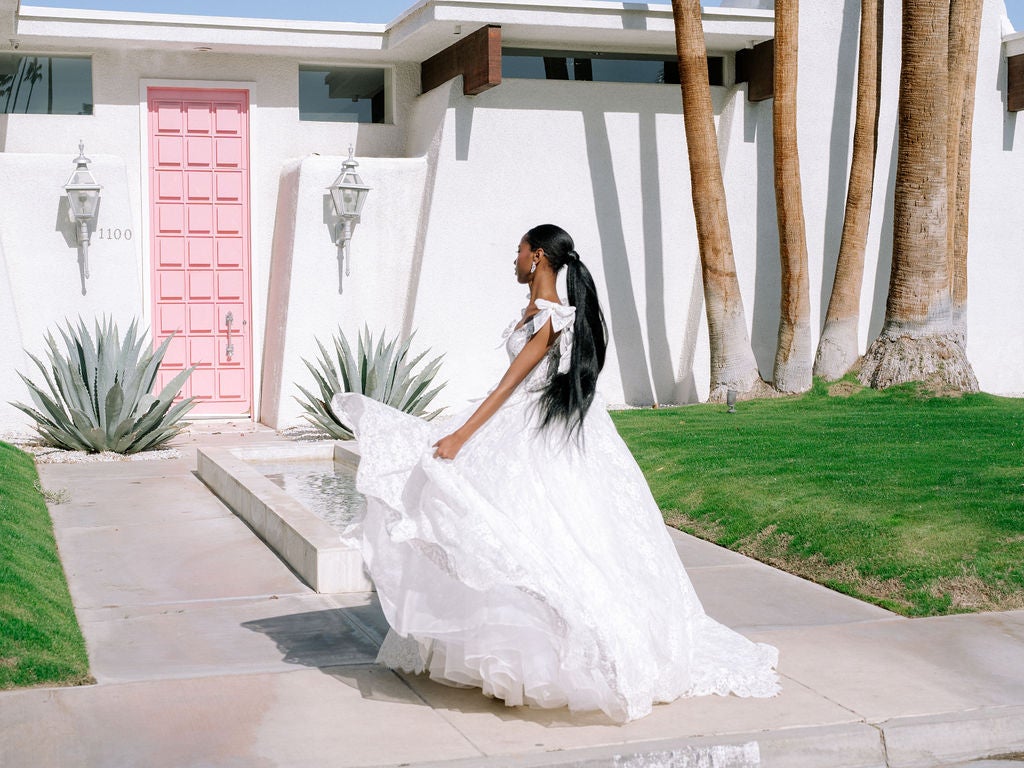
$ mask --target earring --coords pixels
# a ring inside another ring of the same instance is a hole
[[[529,274],[532,275],[535,273],[537,266],[537,262],[533,262]]]

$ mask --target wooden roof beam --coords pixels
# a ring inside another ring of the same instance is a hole
[[[1007,109],[1011,112],[1024,111],[1024,53],[1007,57]]]
[[[739,50],[736,55],[736,82],[748,82],[747,99],[751,102],[761,101],[774,97],[774,39],[770,39],[756,45],[752,48]]]
[[[421,91],[426,92],[459,75],[463,76],[463,95],[476,95],[501,83],[501,26],[489,25],[479,29],[423,62],[421,66]]]

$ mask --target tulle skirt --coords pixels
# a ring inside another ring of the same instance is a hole
[[[599,400],[590,408],[578,439],[537,427],[537,394],[518,390],[470,439],[452,462],[433,458],[433,442],[460,426],[473,408],[442,424],[428,423],[358,395],[338,395],[332,406],[355,429],[361,454],[356,486],[367,498],[366,516],[344,534],[359,545],[391,629],[377,661],[404,672],[425,672],[440,682],[477,687],[508,704],[604,711],[612,720],[625,721],[648,715],[653,704],[693,695],[773,696],[778,690],[775,648],[750,641],[706,616],[683,568],[646,481]]]

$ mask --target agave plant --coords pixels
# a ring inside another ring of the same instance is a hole
[[[66,349],[62,351],[52,333],[46,334],[48,365],[29,353],[44,378],[47,392],[19,372],[28,389],[36,408],[19,403],[11,403],[36,421],[36,429],[47,442],[60,448],[90,452],[110,451],[129,454],[157,447],[177,435],[184,427],[180,420],[192,408],[194,397],[172,404],[193,368],[184,370],[167,383],[157,396],[150,394],[171,337],[164,340],[156,350],[151,350],[144,331],[140,336],[136,321],[132,322],[122,341],[116,324],[108,317],[101,322],[96,319],[95,340],[81,318],[76,329],[68,320],[66,328],[58,328]]]
[[[376,343],[367,326],[358,337],[357,354],[353,355],[349,344],[341,329],[333,338],[333,355],[320,340],[316,340],[320,354],[314,363],[302,360],[315,379],[319,392],[319,397],[298,384],[304,399],[295,397],[306,412],[303,417],[338,440],[353,440],[353,432],[340,421],[329,404],[336,393],[357,392],[408,413],[430,420],[437,416],[444,408],[428,413],[428,406],[445,384],[429,389],[441,365],[442,355],[427,363],[417,372],[412,372],[430,350],[407,360],[413,335],[400,345],[398,337],[386,341],[384,333]]]

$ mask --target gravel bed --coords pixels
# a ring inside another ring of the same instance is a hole
[[[180,458],[181,454],[177,448],[166,448],[125,455],[112,452],[92,453],[64,450],[45,444],[37,434],[26,432],[15,432],[11,433],[0,433],[0,440],[8,443],[33,456],[38,464],[73,464],[124,461],[147,461]]]

